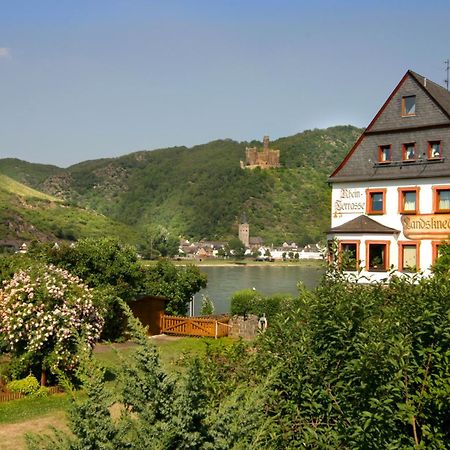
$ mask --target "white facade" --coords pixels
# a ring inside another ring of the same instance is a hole
[[[419,220],[425,216],[434,214],[434,197],[436,189],[450,187],[450,176],[447,180],[440,177],[429,179],[408,179],[384,181],[334,183],[332,193],[332,211],[331,228],[340,226],[364,214],[387,227],[395,229],[398,233],[388,234],[384,233],[376,234],[348,233],[329,235],[329,239],[334,237],[341,242],[354,242],[358,244],[359,273],[371,281],[379,281],[386,278],[386,271],[378,272],[369,270],[368,264],[367,244],[371,242],[388,242],[388,255],[386,265],[389,272],[392,268],[396,274],[405,273],[411,274],[412,272],[403,270],[402,264],[401,244],[417,245],[417,261],[419,266],[415,268],[425,276],[430,275],[430,268],[436,256],[436,247],[440,241],[445,240],[450,233],[450,227],[441,226],[443,221],[447,220],[447,215],[433,216],[442,222],[433,227],[431,222],[428,229],[433,228],[428,239],[409,239],[405,234],[409,236],[407,220],[414,218]],[[402,189],[417,189],[418,209],[414,214],[402,214],[400,209]],[[384,214],[370,214],[367,193],[378,189],[385,190],[384,209]],[[423,228],[427,229],[426,221]]]
[[[429,276],[441,243],[450,237],[450,93],[444,88],[411,71],[407,72],[344,159],[328,180],[332,185],[331,227],[327,239],[337,241],[339,263],[347,273],[360,274],[362,281],[383,281],[391,274],[403,276]]]

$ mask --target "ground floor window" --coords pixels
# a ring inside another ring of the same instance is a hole
[[[385,241],[367,241],[366,244],[366,270],[371,271],[386,271],[389,266],[389,242]]]
[[[441,256],[441,247],[443,243],[443,241],[433,241],[432,244],[432,264],[434,264],[439,256]]]
[[[419,248],[417,243],[409,243],[411,242],[403,243],[399,242],[399,270],[407,272],[414,272],[418,271],[420,267],[419,260]]]
[[[339,250],[340,260],[343,269],[351,271],[358,270],[359,266],[359,241],[339,241]]]

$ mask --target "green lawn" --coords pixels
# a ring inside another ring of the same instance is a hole
[[[211,348],[219,348],[230,345],[234,340],[227,338],[216,339],[208,338],[172,337],[171,336],[153,338],[152,340],[159,349],[162,364],[168,373],[179,372],[186,362],[187,358],[204,355],[208,346]],[[113,370],[121,363],[121,356],[125,361],[134,350],[133,346],[128,346],[128,344],[101,344],[96,350],[95,357],[105,368]]]
[[[0,403],[0,424],[15,423],[24,421],[43,416],[58,411],[65,410],[69,404],[70,400],[68,394],[56,394],[43,398],[32,399],[26,398]]]
[[[162,364],[169,374],[180,373],[189,357],[204,355],[208,345],[214,348],[230,345],[233,341],[227,338],[218,339],[206,338],[183,338],[165,337],[152,339],[160,352]],[[69,394],[55,394],[45,398],[33,399],[27,398],[0,403],[0,424],[7,424],[24,422],[36,418],[51,414],[57,414],[65,411],[70,402]],[[100,344],[96,349],[94,356],[107,370],[106,376],[109,377],[111,389],[114,388],[115,379],[114,375],[115,369],[129,358],[134,349],[134,345],[126,344]],[[0,365],[0,371],[2,365],[6,364],[6,359],[2,358]]]

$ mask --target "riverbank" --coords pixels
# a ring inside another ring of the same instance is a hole
[[[325,268],[326,264],[324,260],[319,260],[307,259],[296,261],[258,261],[247,259],[242,260],[220,259],[187,259],[183,260],[170,260],[173,264],[182,266],[187,265],[195,265],[199,267],[257,267],[288,267],[311,268]],[[145,260],[143,264],[152,265],[158,262],[155,260]]]

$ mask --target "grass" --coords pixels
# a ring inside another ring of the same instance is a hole
[[[43,193],[22,184],[6,176],[7,175],[0,174],[0,184],[4,190],[22,197],[35,198],[54,202],[58,202],[62,201],[54,197]]]
[[[57,411],[65,410],[68,406],[70,402],[69,396],[66,394],[55,394],[44,398],[37,398],[33,399],[29,398],[24,398],[16,400],[0,403],[0,424],[15,423],[25,421],[53,413]]]
[[[48,397],[35,399],[27,398],[0,403],[0,424],[7,424],[24,423],[24,429],[22,434],[33,431],[33,424],[29,421],[47,416],[55,416],[55,423],[61,424],[64,413],[71,401],[68,394],[55,394]],[[183,371],[183,366],[190,357],[204,355],[208,346],[215,348],[231,345],[233,341],[227,338],[218,339],[204,338],[178,338],[169,337],[154,339],[155,345],[159,348],[162,364],[169,374],[175,375]],[[106,377],[110,376],[109,386],[113,390],[115,381],[114,373],[123,361],[126,362],[134,350],[134,345],[124,344],[100,344],[94,354],[96,360],[107,369]],[[7,364],[4,358],[0,365]]]
[[[179,373],[183,366],[190,357],[200,357],[204,355],[208,347],[213,348],[222,348],[230,345],[234,341],[229,338],[214,339],[210,338],[170,337],[158,338],[152,340],[158,348],[161,360],[161,364],[168,373]],[[96,350],[95,357],[104,367],[113,371],[118,368],[121,362],[121,357],[126,362],[134,350],[134,346],[122,346],[119,344],[114,344],[110,346],[106,344],[101,344]]]

